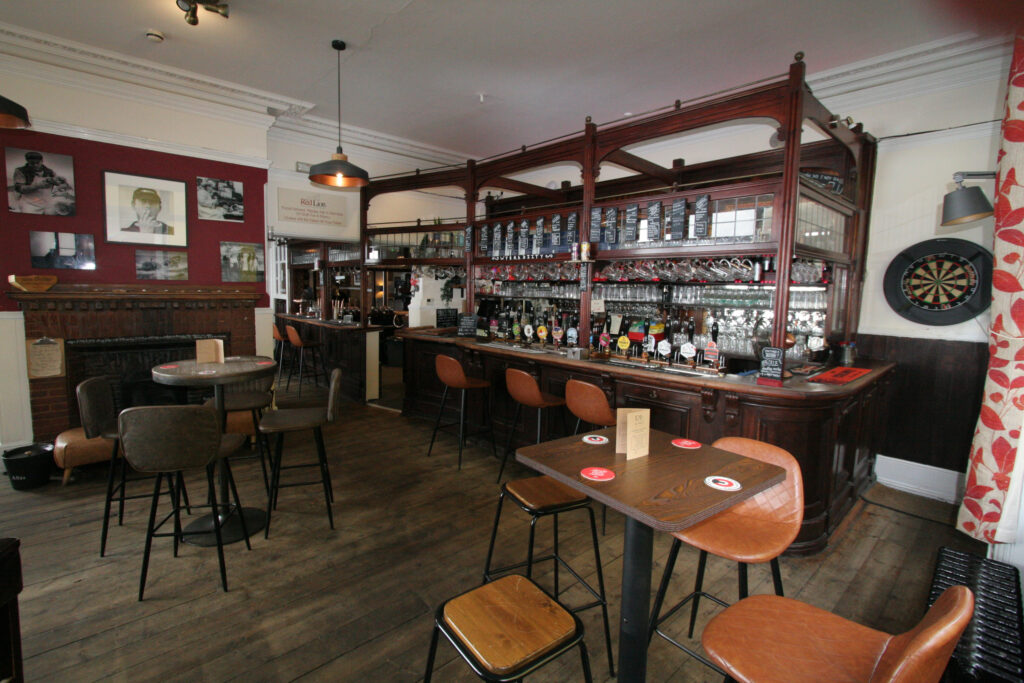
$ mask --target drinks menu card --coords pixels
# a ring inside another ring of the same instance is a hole
[[[196,341],[196,363],[224,363],[224,358],[223,340],[219,339],[201,339]]]
[[[637,408],[619,408],[617,412],[616,445],[616,453],[626,453],[627,460],[647,456],[649,452],[650,410]]]

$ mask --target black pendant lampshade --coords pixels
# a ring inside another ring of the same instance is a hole
[[[309,171],[309,180],[317,184],[332,187],[360,187],[365,186],[370,182],[366,171],[348,161],[348,157],[343,153],[341,143],[341,74],[340,53],[347,46],[343,40],[333,40],[331,45],[338,53],[338,144],[337,149],[330,160],[312,165]]]
[[[0,128],[9,128],[14,129],[27,128],[31,126],[27,110],[22,106],[17,103],[0,95]]]
[[[995,178],[995,172],[959,172],[953,175],[958,187],[944,197],[941,225],[945,226],[962,224],[978,220],[993,215],[994,210],[992,205],[979,186],[964,187],[963,178]]]

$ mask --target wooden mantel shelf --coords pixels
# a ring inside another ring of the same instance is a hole
[[[25,306],[51,305],[61,303],[70,303],[93,302],[99,304],[110,304],[140,302],[185,302],[189,301],[222,302],[229,301],[254,305],[263,293],[255,290],[225,287],[202,287],[183,285],[116,284],[100,285],[58,284],[48,291],[36,292],[7,291],[7,296]]]

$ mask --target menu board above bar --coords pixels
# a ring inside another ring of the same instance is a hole
[[[647,232],[649,240],[658,240],[662,239],[662,223],[661,219],[662,205],[660,201],[652,201],[648,203],[647,212]]]
[[[562,226],[561,215],[557,214],[552,216],[551,223],[551,244],[554,249],[562,245]]]
[[[682,240],[686,238],[687,216],[687,202],[685,198],[673,200],[671,212],[671,239],[676,240]]]
[[[479,238],[480,253],[486,256],[489,252],[489,239],[491,231],[490,227],[486,225],[480,227]]]
[[[601,242],[601,227],[602,211],[600,207],[593,207],[591,210],[589,230],[589,239],[585,241],[596,242]]]
[[[704,238],[709,236],[711,227],[710,222],[711,217],[710,210],[710,195],[705,194],[697,197],[694,210],[694,224],[693,237],[700,238]]]
[[[535,235],[533,249],[533,255],[539,255],[542,253],[543,249],[550,240],[545,238],[545,219],[542,217],[538,217],[535,222]]]
[[[604,240],[607,245],[614,245],[617,243],[617,237],[618,211],[616,207],[608,207],[605,211],[605,221]]]
[[[516,252],[517,240],[515,225],[513,221],[508,221],[505,227],[505,240],[504,257],[511,257]]]
[[[518,254],[520,257],[524,257],[528,254],[530,236],[530,232],[529,220],[524,219],[520,222],[519,231]]]
[[[464,249],[465,253],[471,253],[472,251],[473,225],[467,225],[465,228]]]
[[[624,234],[623,241],[628,242],[635,242],[638,238],[639,204],[630,204],[625,208]]]
[[[566,243],[570,245],[578,241],[577,234],[578,236],[578,215],[575,211],[569,214],[567,221],[567,226]]]

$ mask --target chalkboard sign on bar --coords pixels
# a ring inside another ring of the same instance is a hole
[[[596,242],[600,242],[602,237],[602,211],[600,207],[593,207],[591,211],[589,230],[589,239],[585,241]]]
[[[561,218],[561,214],[554,214],[551,219],[551,244],[553,252],[557,252],[562,243]]]
[[[456,327],[458,323],[458,310],[454,308],[436,309],[436,327],[441,328]]]
[[[605,211],[605,221],[604,240],[607,245],[614,245],[617,243],[618,231],[618,211],[616,207],[608,207]]]
[[[782,386],[783,372],[784,352],[782,348],[768,346],[761,349],[760,370],[757,382],[759,384],[773,386]]]
[[[697,197],[694,209],[694,217],[695,215],[693,236],[699,238],[709,237],[711,225],[710,200],[710,195],[705,194]]]
[[[458,314],[458,327],[457,336],[464,337],[472,337],[476,335],[477,323],[477,316],[474,314]]]
[[[567,218],[567,228],[566,243],[570,245],[578,241],[578,214],[575,212],[571,212]]]
[[[639,208],[639,204],[631,204],[626,207],[624,225],[624,233],[623,242],[635,242],[638,238],[638,230]]]
[[[671,239],[676,240],[682,240],[686,238],[687,218],[687,202],[685,198],[673,200],[671,212]]]
[[[647,222],[648,238],[652,240],[662,240],[662,223],[661,219],[662,205],[660,201],[650,201],[647,207]]]

